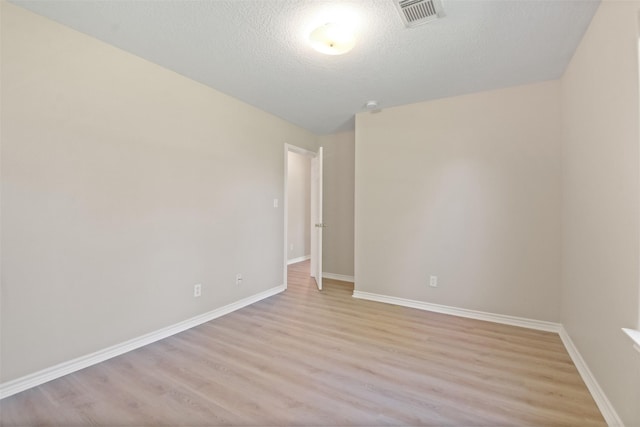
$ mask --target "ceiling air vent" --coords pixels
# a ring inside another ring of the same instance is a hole
[[[396,4],[406,26],[410,28],[426,23],[444,16],[444,11],[440,0],[396,0]]]

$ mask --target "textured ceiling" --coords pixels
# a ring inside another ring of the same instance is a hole
[[[325,134],[353,128],[354,114],[363,110],[367,100],[377,100],[382,108],[461,94],[559,78],[562,74],[599,4],[599,0],[443,0],[446,18],[412,29],[405,29],[392,0],[324,1],[298,0],[198,0],[193,1],[89,0],[51,0],[35,1],[13,0],[16,4],[184,75],[244,101],[318,134]],[[356,25],[357,44],[351,52],[342,56],[326,56],[313,51],[307,42],[307,34],[321,23],[348,19]]]

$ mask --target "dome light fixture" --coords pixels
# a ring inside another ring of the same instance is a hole
[[[329,55],[340,55],[349,52],[355,45],[355,36],[352,31],[344,26],[334,23],[327,23],[320,26],[311,32],[309,36],[309,40],[312,46],[317,51]]]

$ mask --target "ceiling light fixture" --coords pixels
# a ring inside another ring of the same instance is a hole
[[[344,26],[334,23],[326,23],[312,31],[309,36],[309,40],[312,46],[317,51],[329,55],[340,55],[348,52],[355,46],[355,36],[352,31]]]

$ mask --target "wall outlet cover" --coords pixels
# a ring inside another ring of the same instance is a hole
[[[429,285],[431,287],[438,287],[438,280],[437,276],[430,276]]]

